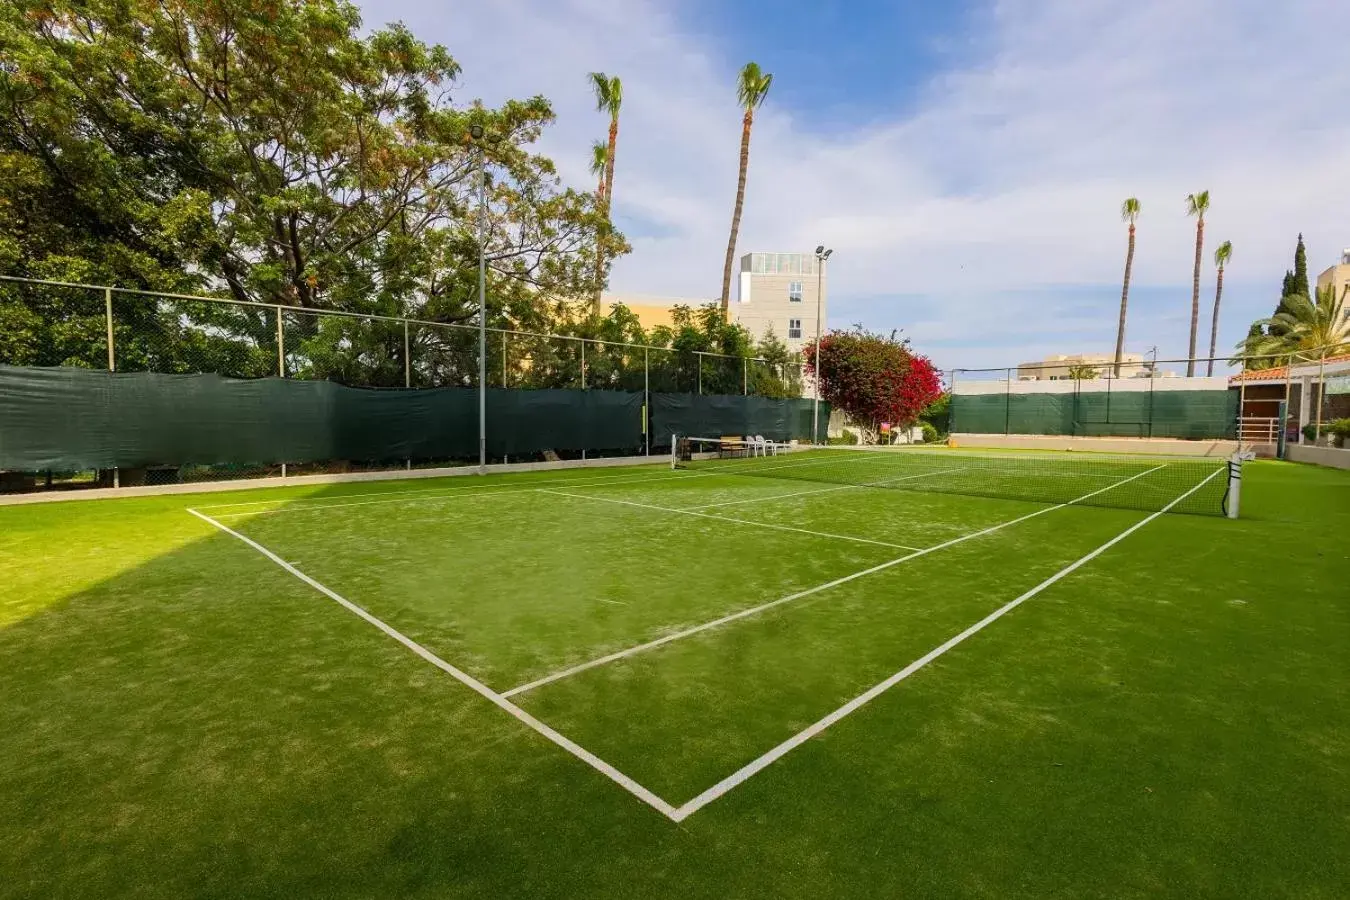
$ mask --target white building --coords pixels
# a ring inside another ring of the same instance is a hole
[[[815,341],[818,321],[822,330],[826,329],[827,274],[814,253],[752,252],[741,257],[736,295],[730,304],[729,319],[744,326],[757,341],[771,332],[795,353]]]

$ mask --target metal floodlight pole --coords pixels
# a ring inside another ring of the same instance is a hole
[[[813,427],[811,442],[816,443],[819,439],[819,417],[821,370],[820,350],[821,340],[823,297],[823,273],[826,261],[832,253],[833,249],[826,249],[823,244],[817,246],[815,253],[818,262],[817,273],[816,315],[814,358],[815,362],[815,374],[813,380]]]

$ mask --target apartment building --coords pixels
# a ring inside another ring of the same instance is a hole
[[[1091,368],[1098,377],[1109,378],[1114,376],[1114,354],[1081,354],[1065,355],[1061,354],[1035,361],[1020,363],[1017,368],[1017,380],[1067,380],[1071,378],[1071,370],[1083,367]],[[1140,354],[1124,353],[1122,357],[1120,378],[1149,377],[1152,371],[1151,365],[1145,362]]]
[[[795,353],[814,341],[818,320],[823,331],[826,327],[827,273],[813,252],[752,252],[741,257],[736,293],[730,305],[729,320],[742,324],[758,341],[771,332]]]

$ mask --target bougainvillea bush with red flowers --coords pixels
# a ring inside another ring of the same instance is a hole
[[[821,397],[835,408],[843,410],[854,424],[864,431],[864,441],[874,442],[883,422],[902,428],[911,427],[923,409],[942,394],[940,374],[927,357],[912,352],[908,339],[897,338],[894,332],[890,337],[856,328],[848,331],[835,330],[820,338],[818,367],[815,346],[806,347],[806,371],[813,377],[820,373]]]

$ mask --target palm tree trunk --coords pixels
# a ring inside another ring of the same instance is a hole
[[[1132,222],[1129,227],[1127,257],[1125,267],[1114,360],[1114,377],[1120,377],[1126,321],[1128,296],[1136,238],[1136,227]]]
[[[753,111],[747,108],[743,121],[743,130],[740,153],[739,179],[731,228],[724,266],[720,304],[724,322],[728,319],[729,309],[729,295],[733,264],[742,212],[747,176],[750,139],[753,121]]]
[[[608,238],[612,203],[612,190],[618,130],[618,118],[612,115],[609,129],[605,167],[601,177],[600,196],[604,222],[601,227],[602,236]],[[598,241],[596,250],[595,293],[593,303],[593,311],[596,316],[600,316],[602,295],[604,284],[603,276],[604,258],[603,248]]]
[[[1217,274],[1216,293],[1212,316],[1211,337],[1209,349],[1209,356],[1207,372],[1207,376],[1212,376],[1217,342],[1217,334],[1224,274],[1224,267],[1219,265]]]
[[[1193,377],[1195,373],[1195,360],[1198,329],[1200,280],[1203,242],[1203,234],[1204,224],[1202,218],[1197,223],[1195,254],[1193,273],[1193,290],[1189,339],[1189,346],[1187,370],[1187,377]]]

